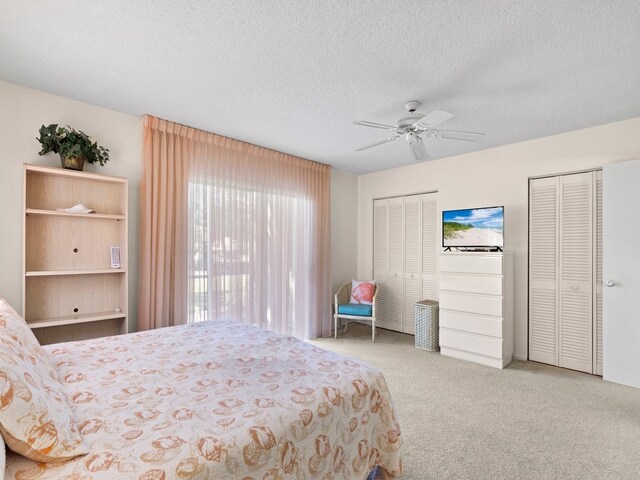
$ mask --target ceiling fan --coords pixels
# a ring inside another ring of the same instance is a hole
[[[414,158],[419,161],[428,159],[428,154],[422,138],[440,138],[467,141],[476,141],[483,137],[485,133],[437,129],[432,127],[455,116],[447,111],[433,111],[426,115],[415,111],[422,103],[414,100],[404,104],[409,113],[398,120],[394,126],[367,121],[358,121],[352,122],[357,125],[394,131],[395,135],[384,140],[356,149],[360,151],[390,142],[402,137],[407,141]]]

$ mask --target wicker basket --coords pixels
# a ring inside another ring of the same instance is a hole
[[[429,351],[439,351],[439,305],[437,301],[429,300],[423,300],[415,304],[415,347]]]

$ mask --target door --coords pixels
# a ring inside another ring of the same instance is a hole
[[[529,216],[529,360],[558,365],[558,286],[558,213],[559,205],[557,177],[536,179],[530,181]]]
[[[594,212],[595,232],[595,236],[594,255],[595,263],[594,267],[595,271],[593,290],[595,294],[593,299],[594,325],[593,329],[594,333],[594,363],[593,370],[596,375],[603,376],[602,360],[603,356],[603,322],[602,313],[603,297],[603,251],[602,247],[603,243],[603,226],[602,222],[603,218],[602,205],[602,171],[597,171],[594,187],[594,194],[596,199]]]
[[[403,328],[404,310],[404,270],[403,201],[402,197],[388,199],[388,259],[387,300],[387,316],[385,324],[387,328],[401,332]]]
[[[601,172],[589,172],[530,180],[529,219],[529,359],[589,373],[601,374],[602,345],[601,324],[601,249],[602,245]]]
[[[638,244],[640,237],[640,221],[638,221],[637,210],[640,203],[640,160],[633,160],[606,165],[603,169],[603,277],[605,284],[603,295],[603,372],[605,380],[640,388],[640,250]]]
[[[415,303],[421,300],[422,235],[421,222],[421,195],[413,195],[404,197],[404,314],[404,325],[402,331],[411,335],[415,335]]]
[[[388,264],[388,208],[386,200],[374,200],[374,280],[377,286],[376,305],[376,325],[386,328],[387,308],[387,286]]]
[[[437,251],[438,247],[437,224],[437,202],[436,195],[434,193],[421,195],[422,209],[421,213],[422,221],[422,292],[421,299],[438,300],[437,270]]]
[[[593,172],[561,176],[561,182],[559,235],[560,239],[560,290],[558,335],[559,355],[559,366],[593,374],[593,298],[592,294],[593,276],[593,239],[594,235],[593,222]]]

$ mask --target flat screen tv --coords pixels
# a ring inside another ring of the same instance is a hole
[[[504,217],[504,206],[491,207],[455,210],[443,211],[443,243],[443,247],[487,247],[504,247],[503,231]]]

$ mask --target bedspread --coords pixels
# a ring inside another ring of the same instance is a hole
[[[402,473],[400,454],[401,437],[389,391],[379,371],[359,361],[323,350],[301,341],[234,322],[204,322],[196,324],[45,347],[58,372],[89,454],[59,465],[39,464],[8,451],[6,479],[139,479],[144,480],[167,479],[364,479],[376,464],[393,477]]]

